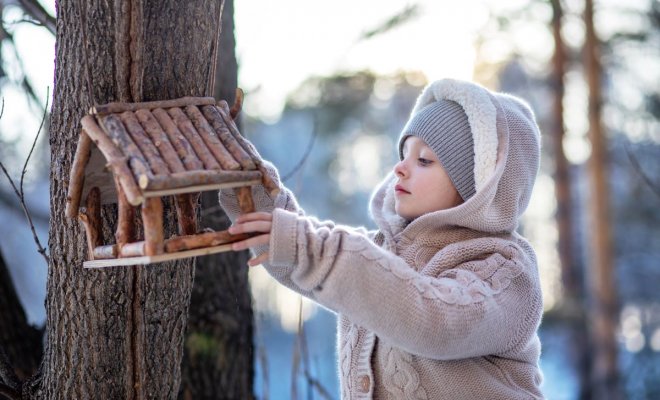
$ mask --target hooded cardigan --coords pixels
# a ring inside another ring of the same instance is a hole
[[[532,112],[522,101],[511,96],[493,93],[477,85],[445,79],[430,85],[419,98],[416,109],[437,98],[449,98],[463,105],[474,131],[491,132],[496,138],[475,138],[476,167],[477,194],[459,206],[422,215],[409,223],[394,212],[394,189],[397,179],[393,174],[388,175],[371,196],[370,213],[378,227],[377,231],[347,227],[306,216],[291,193],[284,187],[274,199],[260,186],[252,187],[256,209],[274,213],[270,244],[252,249],[257,255],[269,250],[269,261],[263,265],[273,277],[286,286],[338,313],[338,366],[342,399],[543,399],[539,387],[542,377],[539,367],[540,345],[537,332],[542,312],[542,299],[535,254],[528,242],[516,232],[519,218],[527,206],[539,165],[539,132]],[[220,203],[233,222],[240,212],[233,190],[220,190]],[[491,109],[484,111],[484,104],[469,105],[475,96],[488,101]],[[279,182],[276,168],[266,163],[269,174]]]

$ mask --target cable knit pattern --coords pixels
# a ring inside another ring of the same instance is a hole
[[[412,363],[412,355],[409,354],[392,347],[387,347],[386,352],[386,362],[383,374],[389,378],[384,380],[383,384],[388,393],[396,399],[415,400],[428,400],[426,392],[421,385],[420,378]]]
[[[373,193],[369,210],[379,229],[375,231],[347,227],[305,216],[291,193],[283,187],[278,197],[271,198],[260,185],[253,188],[256,209],[274,213],[270,245],[252,249],[257,255],[269,250],[269,261],[263,265],[279,282],[338,313],[338,364],[342,399],[543,399],[539,387],[542,378],[538,365],[540,346],[537,333],[542,311],[542,301],[535,255],[530,245],[515,232],[520,216],[527,206],[539,164],[539,133],[532,113],[522,101],[511,96],[492,93],[475,85],[481,103],[487,97],[495,112],[494,125],[497,136],[496,163],[476,192],[468,201],[456,207],[426,214],[408,223],[395,213],[393,188],[397,178],[389,174]],[[233,221],[240,210],[232,190],[221,190],[220,203]],[[277,170],[267,163],[269,173],[278,182]]]

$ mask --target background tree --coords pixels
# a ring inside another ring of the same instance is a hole
[[[586,0],[584,14],[586,35],[584,49],[586,81],[589,89],[589,137],[593,148],[588,164],[590,189],[590,195],[588,211],[590,216],[591,251],[588,263],[589,271],[589,283],[592,306],[590,315],[592,344],[594,353],[592,378],[594,382],[595,398],[602,399],[621,399],[617,361],[617,351],[616,332],[618,308],[614,278],[611,245],[610,205],[609,199],[607,141],[602,120],[603,97],[602,92],[602,68],[600,58],[600,44],[594,25],[594,9],[592,0]]]
[[[252,386],[254,372],[253,363],[253,316],[246,264],[248,259],[248,251],[214,254],[196,259],[195,274],[187,327],[182,373],[181,396],[185,399],[248,399],[253,397]],[[235,46],[233,14],[233,0],[225,0],[216,69],[214,96],[218,99],[227,99],[231,104],[237,84],[237,63],[234,50]],[[230,222],[219,206],[217,191],[201,193],[201,226],[219,230],[226,229]]]

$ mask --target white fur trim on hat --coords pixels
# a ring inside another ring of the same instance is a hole
[[[421,108],[435,101],[443,99],[454,101],[463,107],[468,119],[474,142],[474,149],[475,157],[474,168],[475,188],[477,192],[483,187],[494,171],[497,159],[497,148],[498,144],[496,122],[496,108],[490,98],[486,89],[474,83],[449,79],[443,79],[429,84],[418,98],[412,114],[416,114]]]

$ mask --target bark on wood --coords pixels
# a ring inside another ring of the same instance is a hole
[[[169,253],[205,247],[210,247],[244,240],[254,235],[248,234],[231,235],[226,231],[221,231],[219,232],[210,232],[193,235],[173,237],[165,241],[165,251]]]
[[[159,198],[147,198],[142,206],[142,216],[144,229],[145,245],[145,255],[150,256],[163,253],[164,247],[163,216],[163,209],[162,200]]]
[[[256,165],[250,156],[237,141],[230,132],[224,121],[215,106],[203,106],[201,109],[205,117],[212,126],[215,132],[224,145],[245,170],[252,170],[256,169]]]
[[[113,244],[109,245],[98,246],[93,249],[94,260],[103,259],[112,259],[117,258],[119,253],[117,244]]]
[[[182,172],[186,170],[170,140],[154,116],[149,110],[142,109],[136,111],[135,114],[144,129],[149,136],[161,155],[163,159],[167,164],[171,172]]]
[[[234,119],[235,120],[240,112],[242,108],[244,94],[241,88],[236,88],[235,93],[235,98],[234,103],[230,110],[230,114],[233,120]]]
[[[180,173],[174,173],[168,176],[156,176],[152,177],[148,180],[144,180],[140,182],[140,186],[147,191],[169,189],[174,188],[194,186],[209,184],[215,184],[235,182],[247,182],[261,179],[261,173],[258,171],[208,171],[202,170],[200,171],[191,171]]]
[[[199,194],[197,193],[188,193],[188,194],[175,195],[178,229],[179,235],[190,235],[197,232],[197,222],[196,207]]]
[[[253,161],[257,166],[258,170],[262,173],[262,183],[271,196],[274,197],[278,194],[280,190],[277,183],[272,180],[264,167],[260,157],[252,145],[247,140],[243,138],[229,114],[229,107],[225,101],[220,101],[216,108],[221,115],[226,125],[229,127],[230,131],[236,140],[240,143],[243,148],[251,157]]]
[[[188,105],[200,105],[215,104],[215,99],[212,97],[185,97],[177,99],[156,101],[132,103],[122,102],[114,102],[102,105],[95,106],[90,109],[90,114],[102,114],[121,113],[127,111],[136,111],[140,109],[144,109],[149,110],[157,108],[161,108],[184,107]]]
[[[217,136],[213,129],[196,106],[186,106],[185,111],[209,149],[224,170],[240,170],[241,166],[238,162],[226,148]]]
[[[204,166],[201,160],[197,156],[192,146],[177,126],[170,116],[165,110],[159,108],[152,110],[152,113],[167,135],[171,143],[176,151],[179,158],[185,166],[187,170],[201,170]]]
[[[177,108],[171,108],[167,112],[174,121],[179,129],[181,131],[193,148],[206,169],[221,169],[220,165],[208,149],[203,141],[196,131],[192,123],[181,109]]]
[[[83,128],[104,155],[114,175],[119,178],[121,185],[124,189],[127,198],[131,204],[136,206],[142,203],[143,197],[139,189],[131,171],[128,166],[126,157],[121,152],[106,135],[97,124],[95,119],[90,116],[84,116],[81,121]]]
[[[80,200],[84,182],[85,168],[89,160],[91,153],[92,141],[83,129],[79,136],[78,143],[71,170],[67,197],[66,214],[67,218],[75,218],[78,213],[78,209],[80,205]]]
[[[101,118],[101,123],[105,131],[114,143],[128,158],[128,162],[133,172],[133,176],[138,180],[143,176],[153,176],[152,172],[146,159],[137,145],[130,136],[126,130],[120,118],[115,115],[111,114]]]
[[[135,215],[136,211],[135,207],[130,204],[127,199],[124,191],[115,176],[118,205],[117,218],[117,223],[115,235],[116,244],[120,250],[125,244],[135,241],[136,236],[135,227]]]
[[[121,113],[119,116],[127,131],[149,164],[150,169],[156,174],[161,175],[167,175],[170,171],[167,165],[163,160],[161,155],[156,147],[144,130],[133,112],[127,112]]]
[[[98,187],[94,187],[89,192],[86,199],[86,208],[80,212],[79,217],[83,224],[86,232],[88,255],[88,259],[93,260],[94,258],[94,249],[101,244],[102,236],[101,201],[100,196],[100,191]]]
[[[253,200],[251,187],[239,187],[234,189],[235,193],[237,197],[238,203],[242,214],[250,213],[255,211],[255,208]]]

